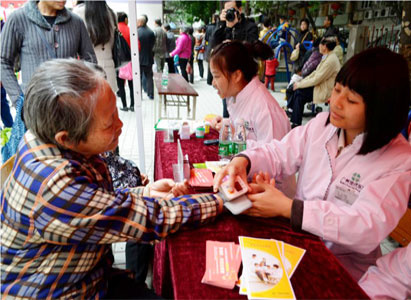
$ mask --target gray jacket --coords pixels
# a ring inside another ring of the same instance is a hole
[[[155,36],[155,42],[153,50],[155,56],[156,55],[159,57],[164,58],[167,50],[166,47],[166,37],[167,39],[166,32],[160,27],[155,27],[153,31]]]
[[[42,62],[49,60],[53,58],[49,50],[54,51],[56,58],[78,57],[95,63],[97,62],[91,41],[83,21],[78,17],[66,9],[58,12],[53,29],[41,14],[37,7],[36,1],[30,1],[22,8],[17,10],[10,15],[2,31],[1,38],[1,81],[14,106],[19,95],[23,93],[35,70]],[[22,80],[22,87],[20,87],[14,74],[14,68],[15,60],[19,57],[20,61]],[[40,34],[39,29],[45,34],[43,36],[52,48],[47,47]]]

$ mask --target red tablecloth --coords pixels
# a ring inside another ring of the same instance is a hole
[[[164,143],[164,131],[156,131],[155,142],[155,151],[154,174],[154,179],[157,180],[163,178],[173,178],[172,164],[177,163],[177,142],[171,143]],[[204,146],[204,140],[209,139],[214,139],[218,138],[218,132],[214,130],[210,130],[210,133],[205,135],[205,139],[196,139],[194,133],[189,140],[180,140],[183,154],[188,154],[190,163],[201,163],[206,161],[214,161],[219,160],[218,155],[218,146],[214,145],[208,146]]]
[[[185,299],[212,299],[247,298],[238,294],[238,288],[229,290],[202,284],[201,280],[204,273],[206,260],[205,253],[207,240],[226,241],[233,241],[237,243],[239,235],[263,238],[274,238],[307,249],[306,253],[291,279],[292,284],[297,298],[351,298],[367,298],[366,295],[319,238],[308,233],[292,231],[287,220],[278,218],[264,219],[245,216],[233,216],[227,213],[218,217],[216,221],[208,225],[198,228],[184,228],[176,234],[171,235],[164,241],[156,245],[155,250],[153,283],[156,293],[166,298]],[[163,132],[156,132],[155,178],[172,178],[171,164],[177,162],[177,143],[163,143]],[[217,146],[203,146],[203,140],[197,140],[193,136],[191,140],[182,141],[182,148],[184,153],[189,153],[191,162],[201,162],[218,159]],[[217,133],[213,132],[207,138],[216,138]]]

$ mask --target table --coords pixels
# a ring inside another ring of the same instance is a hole
[[[166,90],[161,84],[162,78],[162,73],[154,73],[154,82],[159,95],[158,118],[165,119],[163,118],[172,119],[180,119],[180,107],[187,107],[187,119],[195,120],[196,108],[196,102],[198,94],[190,84],[179,74],[169,74],[168,81],[168,85]],[[177,107],[177,117],[171,117],[167,115],[167,107]],[[164,112],[162,109],[162,105],[164,105]]]
[[[234,216],[226,213],[217,217],[216,221],[199,228],[182,228],[178,233],[171,235],[164,241],[156,245],[153,272],[153,283],[156,293],[166,298],[185,299],[232,299],[247,298],[238,294],[238,289],[228,290],[200,283],[205,270],[205,262],[206,240],[227,241],[238,243],[238,236],[242,235],[261,238],[274,238],[303,248],[307,250],[300,264],[291,279],[295,294],[297,298],[353,298],[357,299],[368,298],[355,281],[319,238],[306,232],[295,232],[290,228],[289,221],[281,218],[273,218],[267,219],[244,216]],[[155,141],[155,179],[166,178],[172,178],[171,164],[177,160],[177,143],[163,143],[163,132],[157,131]],[[218,159],[217,146],[204,146],[203,141],[192,136],[190,140],[181,141],[182,148],[184,153],[189,152],[191,162],[200,162]],[[216,138],[218,132],[212,131],[205,139]]]

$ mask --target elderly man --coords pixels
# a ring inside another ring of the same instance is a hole
[[[160,19],[156,19],[154,22],[154,28],[155,42],[153,50],[154,54],[154,59],[156,64],[157,70],[157,72],[162,72],[163,70],[164,65],[165,61],[165,55],[167,51],[166,45],[167,35],[165,31],[164,31],[162,27],[162,23]]]
[[[116,148],[122,126],[116,106],[116,98],[109,85],[94,68],[81,61],[72,59],[57,59],[45,63],[38,69],[28,85],[24,107],[24,116],[28,130],[20,144],[13,169],[2,190],[1,199],[2,240],[1,245],[1,291],[3,297],[24,299],[47,298],[148,298],[156,295],[149,294],[146,287],[136,285],[124,271],[114,270],[111,243],[130,240],[146,242],[163,239],[169,232],[174,232],[186,223],[205,223],[222,211],[222,198],[209,194],[185,196],[176,200],[166,196],[185,192],[186,186],[175,186],[167,180],[159,181],[145,187],[114,190],[105,160],[99,154]]]
[[[143,80],[142,85],[148,96],[152,101],[154,98],[153,72],[152,67],[154,60],[153,50],[155,42],[155,37],[154,33],[147,25],[147,18],[144,16],[140,16],[137,20],[138,33],[138,37],[141,47],[139,55],[140,68]],[[145,84],[143,83],[145,79]]]
[[[66,1],[42,1],[28,1],[23,8],[15,11],[10,15],[3,29],[1,37],[1,63],[2,83],[14,106],[16,106],[17,99],[23,92],[36,68],[43,62],[51,59],[58,58],[78,57],[93,62],[97,62],[94,50],[86,28],[84,22],[77,16],[65,8]],[[16,78],[14,71],[15,62],[19,58],[22,76],[22,87],[20,87]]]

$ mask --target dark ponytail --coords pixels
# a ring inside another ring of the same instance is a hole
[[[273,50],[266,44],[258,40],[251,43],[238,41],[223,42],[212,50],[210,60],[213,64],[217,65],[221,72],[225,74],[226,77],[237,70],[240,70],[243,74],[245,80],[249,82],[257,75],[258,69],[258,64],[257,59],[265,60],[273,56]]]
[[[249,53],[255,58],[261,59],[262,60],[266,60],[270,58],[274,55],[273,50],[265,43],[259,40],[257,40],[251,43],[251,44],[247,42],[243,42],[244,45],[249,49]]]

